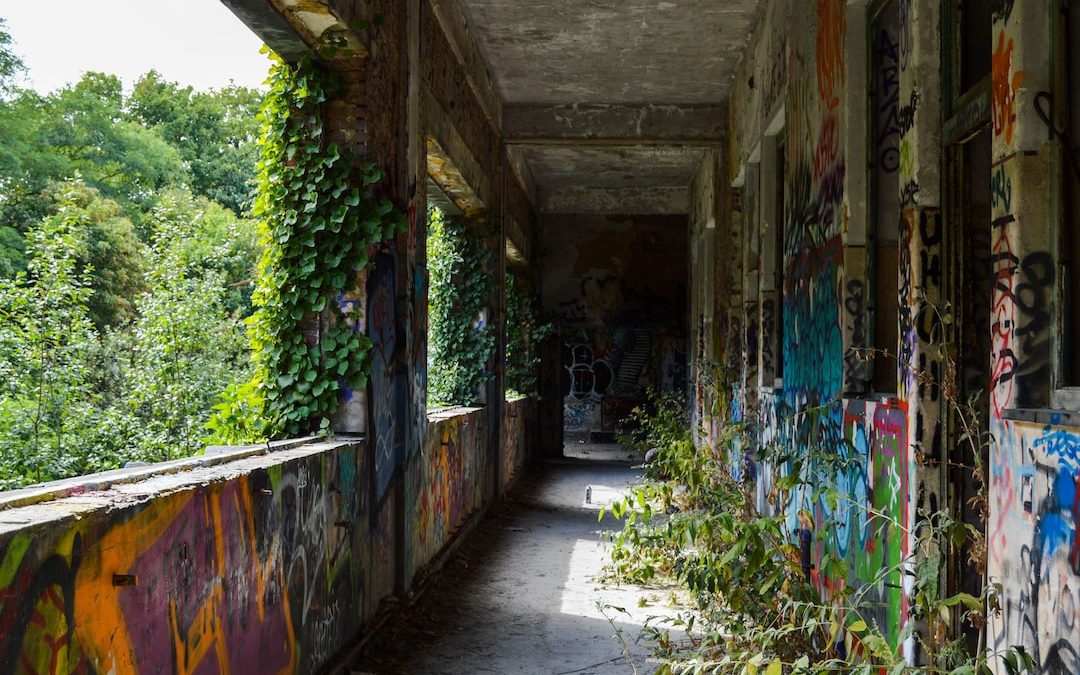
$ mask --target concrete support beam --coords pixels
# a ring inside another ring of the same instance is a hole
[[[599,213],[666,214],[686,214],[689,209],[689,187],[671,187],[663,186],[643,188],[638,187],[626,188],[602,187],[571,187],[567,186],[541,192],[539,208],[543,213]]]
[[[429,176],[442,192],[447,196],[466,218],[477,218],[485,209],[485,203],[476,192],[472,189],[471,184],[458,164],[454,160],[434,138],[428,137],[427,142],[427,171]]]
[[[261,39],[276,53],[287,61],[294,61],[309,50],[308,46],[293,26],[266,0],[222,0],[223,4],[227,7],[254,33]]]
[[[519,146],[506,146],[510,170],[517,179],[530,203],[537,204],[537,190],[535,178],[526,158],[525,154]]]
[[[422,114],[424,122],[424,131],[427,135],[427,172],[436,182],[467,214],[484,208],[491,203],[493,190],[490,175],[471,151],[465,140],[451,122],[446,112],[429,92],[424,91],[422,97]],[[470,195],[465,202],[458,202],[458,195]]]
[[[494,80],[467,20],[460,3],[453,0],[430,0],[430,6],[434,15],[449,43],[454,56],[464,69],[469,85],[485,114],[496,129],[502,129],[503,104],[495,88]]]
[[[565,104],[548,106],[518,105],[504,107],[503,112],[503,129],[508,143],[567,141],[655,143],[714,144],[724,137],[724,107],[720,105],[696,105],[692,106],[658,105]]]
[[[286,61],[294,61],[311,49],[318,50],[325,61],[332,62],[367,57],[369,52],[367,30],[362,26],[372,18],[356,10],[350,2],[343,10],[318,0],[222,0],[222,2],[274,51]]]

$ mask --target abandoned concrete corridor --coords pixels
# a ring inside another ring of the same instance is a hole
[[[614,526],[610,514],[602,525],[597,522],[597,512],[639,478],[641,470],[633,469],[625,451],[618,446],[588,444],[571,447],[566,460],[544,462],[514,493],[510,501],[480,523],[475,534],[451,556],[443,571],[425,585],[422,598],[367,641],[364,657],[351,664],[353,673],[457,675],[464,673],[590,674],[629,673],[632,669],[614,632],[622,629],[632,658],[641,673],[652,672],[645,646],[637,640],[648,616],[674,613],[661,590],[609,585],[600,578],[603,567],[609,562],[609,549],[602,535]],[[585,488],[592,487],[592,503],[585,503]],[[628,616],[607,605],[627,609]]]
[[[775,513],[821,599],[854,588],[875,607],[866,618],[910,667],[925,658],[908,631],[922,627],[910,568],[950,594],[1000,591],[970,622],[955,603],[937,639],[1000,650],[1022,645],[1045,674],[1080,673],[1080,87],[1080,1],[1046,0],[222,0],[285,62],[289,95],[309,106],[271,145],[281,150],[269,187],[284,175],[295,179],[270,219],[302,260],[280,288],[357,244],[325,235],[385,196],[392,237],[363,246],[356,268],[332,276],[342,293],[315,290],[268,349],[313,356],[312,382],[283,367],[258,382],[278,400],[290,400],[303,429],[332,435],[214,449],[204,456],[37,486],[0,496],[0,675],[25,672],[172,673],[319,673],[371,635],[372,626],[438,574],[448,549],[498,506],[515,480],[539,480],[534,496],[481,527],[474,559],[450,558],[445,597],[397,652],[415,672],[565,672],[616,656],[586,578],[600,562],[581,484],[620,475],[611,467],[559,463],[578,440],[607,441],[654,391],[684,398],[695,451],[709,452],[737,422],[747,431],[729,467],[761,513]],[[491,283],[459,318],[491,348],[470,367],[469,407],[434,408],[431,328],[436,260],[428,257],[431,205],[478,247],[482,271],[446,284],[455,291]],[[529,387],[511,392],[512,345],[522,343],[522,320],[511,318],[510,290],[526,287],[544,333],[537,337]],[[931,512],[967,525],[976,543],[929,551],[917,537]],[[362,355],[333,362],[371,377],[343,390],[320,354],[345,346]],[[792,461],[821,456],[803,490],[782,490]],[[303,231],[291,229],[305,206],[315,212],[337,199],[347,203]],[[349,188],[320,180],[345,149]],[[322,164],[296,168],[296,141]],[[315,81],[334,82],[316,102],[307,98]],[[379,231],[384,222],[355,217],[346,224]],[[374,180],[370,201],[351,197]]]

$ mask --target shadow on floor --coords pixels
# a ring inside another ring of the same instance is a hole
[[[645,662],[648,651],[644,644],[634,644],[647,617],[673,613],[663,604],[664,591],[631,587],[607,587],[596,579],[610,555],[602,534],[618,525],[610,516],[597,523],[599,508],[624,495],[629,485],[640,479],[640,470],[631,467],[627,451],[619,446],[576,446],[565,459],[536,465],[507,503],[488,517],[437,577],[430,581],[418,603],[402,613],[368,642],[365,653],[353,667],[353,672],[382,675],[499,673],[574,674],[633,673],[616,632],[621,632],[639,673],[651,673],[655,668]],[[625,608],[630,616],[611,609],[601,610],[598,604]],[[585,490],[592,485],[592,504],[585,504]]]

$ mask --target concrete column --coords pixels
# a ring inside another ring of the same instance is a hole
[[[993,15],[990,105],[992,136],[990,255],[993,286],[989,328],[991,333],[989,418],[994,441],[989,451],[989,518],[987,528],[988,576],[1003,585],[1000,614],[988,616],[988,645],[998,651],[1022,644],[1034,658],[1041,672],[1076,672],[1078,629],[1074,607],[1078,577],[1075,562],[1068,562],[1068,547],[1053,541],[1054,522],[1076,521],[1076,508],[1070,506],[1076,482],[1074,431],[1057,425],[1053,414],[1037,418],[1031,410],[1051,406],[1054,381],[1052,344],[1062,334],[1055,329],[1060,317],[1058,281],[1060,255],[1053,237],[1060,215],[1062,190],[1057,177],[1070,169],[1060,154],[1056,159],[1052,133],[1038,112],[1039,107],[1062,127],[1067,127],[1062,90],[1053,83],[1065,61],[1054,36],[1060,3],[1006,3]],[[999,661],[993,664],[998,673],[1006,672]]]
[[[942,464],[945,439],[945,407],[940,386],[947,375],[940,349],[944,336],[941,315],[946,297],[943,281],[944,228],[940,187],[942,159],[940,111],[931,93],[940,92],[942,59],[940,28],[942,19],[939,4],[899,0],[900,101],[918,97],[922,104],[914,107],[911,127],[900,138],[899,195],[901,206],[899,253],[899,279],[900,339],[898,363],[898,394],[907,407],[908,468],[912,507],[908,509],[908,522],[903,524],[913,541],[920,512],[931,513],[945,506],[945,472]],[[910,662],[918,662],[921,657],[912,638],[903,646]],[[911,593],[911,577],[905,577],[906,592]]]

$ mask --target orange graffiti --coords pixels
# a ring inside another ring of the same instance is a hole
[[[1016,92],[1023,84],[1023,71],[1018,70],[1014,72],[1012,68],[1012,55],[1014,43],[1010,37],[1007,42],[1003,29],[999,34],[997,47],[992,57],[992,117],[995,136],[1005,135],[1005,142],[1011,144],[1016,120],[1015,105]]]
[[[840,0],[817,0],[817,12],[818,24],[816,44],[816,65],[819,97],[829,110],[836,108],[840,102],[839,94],[845,83],[845,73],[843,49],[845,32],[844,3]]]
[[[830,113],[824,119],[817,147],[813,155],[813,178],[816,183],[835,163],[838,156],[839,148],[838,121],[835,114]]]
[[[74,615],[79,638],[101,671],[136,672],[136,643],[129,624],[123,613],[120,593],[130,592],[113,584],[112,574],[132,569],[145,551],[153,547],[172,525],[185,517],[194,500],[204,499],[206,521],[195,524],[212,532],[214,578],[210,580],[210,591],[196,609],[195,618],[186,630],[180,626],[175,597],[168,597],[168,624],[178,672],[193,672],[205,657],[213,654],[218,672],[228,672],[230,666],[226,650],[225,627],[221,625],[220,612],[224,605],[223,582],[238,565],[253,576],[259,599],[257,612],[261,621],[264,617],[263,597],[275,589],[285,589],[277,545],[265,561],[256,554],[251,488],[245,476],[238,484],[239,497],[223,502],[229,492],[224,485],[211,485],[204,494],[185,492],[155,499],[131,519],[113,528],[94,546],[89,549],[78,573]],[[281,592],[280,607],[286,643],[279,647],[287,662],[280,672],[293,672],[297,666],[296,638],[286,593]],[[240,524],[241,543],[229,541],[236,533],[226,534],[222,521],[225,516]]]

